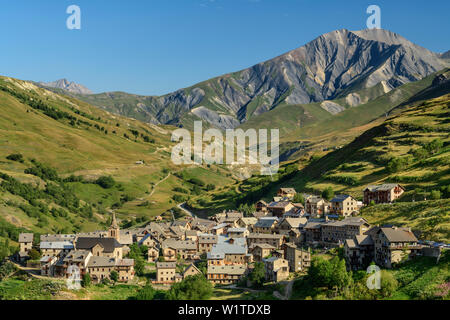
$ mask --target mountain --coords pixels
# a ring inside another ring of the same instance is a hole
[[[449,65],[440,55],[423,48],[392,32],[380,29],[353,31],[343,29],[325,34],[299,48],[250,68],[211,79],[187,88],[159,97],[133,95],[121,92],[105,93],[78,97],[83,100],[112,112],[136,118],[146,122],[180,125],[184,125],[193,119],[202,119],[214,126],[223,129],[236,127],[255,117],[282,105],[307,104],[317,102],[325,102],[320,106],[331,114],[338,113],[348,107],[354,107],[409,82],[416,81]],[[377,86],[377,92],[371,97],[361,97],[358,92],[371,89]],[[344,97],[344,105],[336,105],[326,101]]]
[[[218,189],[236,181],[224,166],[175,166],[171,160],[171,131],[176,127],[156,126],[113,114],[66,95],[62,95],[37,86],[33,83],[7,77],[0,77],[0,177],[0,243],[5,233],[4,226],[11,225],[39,233],[58,232],[90,231],[103,229],[110,216],[109,212],[114,209],[121,221],[146,222],[159,215],[173,217],[169,210],[189,197],[211,191],[211,185]],[[100,177],[111,176],[116,183],[100,184],[96,182]],[[203,185],[195,187],[195,193],[190,194],[194,188],[192,181]]]
[[[61,89],[67,92],[77,94],[93,94],[93,92],[89,89],[80,84],[78,84],[74,82],[69,81],[66,79],[60,79],[60,80],[44,83],[46,82],[39,82],[38,85],[45,87],[53,88],[57,89]]]

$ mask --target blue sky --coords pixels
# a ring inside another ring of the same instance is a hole
[[[381,7],[382,27],[398,33],[410,40],[433,51],[442,52],[450,50],[450,18],[450,0],[428,1],[301,0],[116,0],[19,0],[9,1],[3,0],[0,12],[1,47],[0,56],[0,74],[27,80],[48,81],[64,78],[83,84],[96,92],[119,90],[137,94],[156,95],[164,94],[222,74],[242,69],[272,58],[304,44],[324,33],[339,29],[359,30],[366,28],[366,8],[373,3]],[[73,3],[81,8],[81,30],[67,30],[66,25],[66,8]]]

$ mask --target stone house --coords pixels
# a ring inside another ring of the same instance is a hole
[[[272,258],[263,259],[264,264],[265,268],[265,277],[266,281],[270,281],[277,282],[282,281],[288,279],[289,275],[289,265],[287,260],[282,258],[274,257],[270,257]]]
[[[174,283],[179,280],[178,279],[176,271],[176,262],[157,262],[156,265],[156,272],[157,270],[156,279],[156,283],[161,284],[170,284]]]
[[[123,259],[123,246],[114,238],[98,238],[78,237],[75,244],[75,250],[88,250],[92,252],[93,256],[101,256],[105,257]]]
[[[284,255],[286,260],[288,261],[289,269],[292,272],[304,272],[310,267],[311,263],[311,254],[310,249],[304,249],[292,243],[286,243],[284,246]]]
[[[274,217],[263,217],[258,220],[258,222],[253,226],[252,231],[254,233],[266,233],[270,234],[275,232],[275,228],[278,222],[278,218]]]
[[[275,217],[281,217],[287,213],[288,212],[295,208],[293,204],[291,202],[287,201],[280,201],[278,202],[271,202],[268,206],[267,208],[270,213]]]
[[[260,243],[262,244],[253,244],[249,247],[249,251],[253,256],[253,260],[257,262],[260,262],[265,258],[272,254],[272,252],[276,250],[277,249],[273,246],[265,243]]]
[[[247,236],[247,244],[249,247],[254,244],[268,244],[276,248],[276,249],[280,249],[284,241],[284,235],[274,234],[252,233]]]
[[[330,213],[343,217],[351,216],[353,214],[359,211],[359,210],[356,199],[349,195],[336,195],[331,201],[331,208]]]
[[[214,245],[218,243],[218,236],[216,235],[206,234],[202,234],[198,236],[197,244],[198,242],[198,250],[199,254],[207,253],[210,252],[213,246]]]
[[[283,198],[288,198],[293,199],[297,192],[296,191],[294,188],[280,188],[277,193],[277,196]]]

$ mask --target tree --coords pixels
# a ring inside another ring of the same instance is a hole
[[[113,270],[110,273],[110,279],[115,282],[117,282],[119,278],[119,275],[117,271]]]
[[[335,257],[330,260],[327,260],[321,257],[316,257],[312,262],[311,266],[308,272],[308,276],[316,286],[321,287],[326,287],[330,289],[341,289],[348,286],[352,282],[351,276],[346,269],[345,260]]]
[[[90,286],[91,284],[91,278],[89,273],[85,273],[83,276],[82,281],[82,286],[86,288]]]
[[[24,162],[23,155],[18,153],[16,154],[11,154],[6,157],[6,159],[13,161],[17,161],[22,163]]]
[[[432,190],[431,193],[431,199],[436,200],[441,199],[441,192],[438,190]]]
[[[33,248],[29,251],[29,255],[31,260],[37,260],[39,259],[41,255],[40,254],[37,250]]]
[[[393,275],[389,272],[385,270],[381,270],[381,284],[380,282],[381,289],[381,294],[383,297],[387,297],[391,296],[398,287],[398,282]]]
[[[424,144],[424,149],[433,154],[438,153],[443,146],[443,141],[440,139],[435,139],[429,143],[425,145]]]
[[[110,176],[101,176],[94,182],[103,188],[105,189],[109,189],[113,187],[115,184],[115,180]]]
[[[178,283],[175,283],[168,292],[166,296],[168,300],[207,300],[212,296],[213,290],[212,284],[202,275],[200,274],[193,276],[189,276]]]
[[[249,276],[249,279],[255,287],[262,287],[263,284],[265,280],[265,268],[264,263],[260,262],[256,262],[254,265],[254,269],[252,271]]]
[[[305,204],[305,200],[302,194],[300,193],[296,193],[293,199],[293,202],[296,203],[300,203]]]
[[[154,297],[156,292],[155,291],[153,287],[149,284],[148,283],[145,287],[140,290],[139,291],[136,297],[136,300],[153,300]]]
[[[324,190],[323,190],[322,194],[322,198],[326,199],[327,200],[331,200],[334,196],[334,190],[331,188],[333,187],[329,187]]]

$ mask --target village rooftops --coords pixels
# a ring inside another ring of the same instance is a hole
[[[271,234],[255,233],[251,233],[246,237],[249,239],[279,239],[283,238],[283,235],[275,234]]]
[[[183,240],[185,241],[170,239],[166,239],[162,244],[162,248],[170,248],[180,250],[195,250],[197,249],[197,245],[195,241]]]
[[[247,229],[245,228],[230,228],[226,231],[229,233],[243,233],[247,231]]]
[[[337,195],[330,201],[333,202],[342,202],[346,200],[348,198],[352,196],[348,195]]]
[[[21,243],[26,243],[33,242],[33,237],[34,237],[33,233],[20,233],[19,236],[18,242]]]
[[[220,224],[219,224],[213,227],[212,229],[215,230],[221,229],[226,227],[229,225],[226,223],[222,223]]]
[[[278,202],[272,202],[267,206],[270,208],[274,208],[283,209],[290,205],[292,203],[288,201],[280,201]]]
[[[176,262],[157,262],[156,264],[156,268],[159,269],[176,269]]]
[[[207,271],[208,274],[219,274],[238,275],[244,275],[247,270],[247,266],[245,265],[209,265]]]
[[[84,250],[74,250],[68,253],[63,259],[64,262],[84,262],[90,254],[90,251]]]
[[[251,244],[249,248],[251,249],[255,249],[253,248],[258,247],[262,249],[276,249],[275,247],[269,244],[265,243],[261,243],[257,244],[258,243],[254,243],[252,244]]]
[[[116,262],[116,258],[105,257],[101,256],[92,256],[89,260],[87,266],[91,268],[96,267],[115,267],[117,263]]]
[[[46,241],[50,242],[59,241],[74,241],[76,237],[76,235],[74,234],[49,234],[45,235],[41,235],[40,237],[40,240],[41,242]]]
[[[394,228],[381,228],[379,229],[381,230],[377,232],[383,232],[387,239],[391,242],[417,242],[418,240],[415,236],[410,230],[406,229],[393,227]]]
[[[52,242],[42,241],[44,242],[40,242],[40,249],[46,249],[65,250],[69,250],[74,249],[74,247],[73,242],[69,241],[56,241]]]
[[[365,191],[367,190],[371,192],[382,191],[390,191],[400,185],[396,184],[383,184],[381,185],[371,185],[367,186],[364,190]]]
[[[84,249],[90,250],[95,246],[98,244],[102,246],[104,248],[104,252],[109,253],[114,251],[114,249],[122,247],[122,245],[114,238],[86,238],[82,237],[84,238],[78,238],[75,246],[77,250],[86,250]]]
[[[369,235],[357,235],[355,236],[357,244],[361,246],[367,246],[374,245],[374,242],[371,236]]]
[[[259,228],[269,228],[273,226],[274,224],[278,222],[278,218],[274,217],[263,217],[258,220],[258,221],[254,226],[254,227]]]

